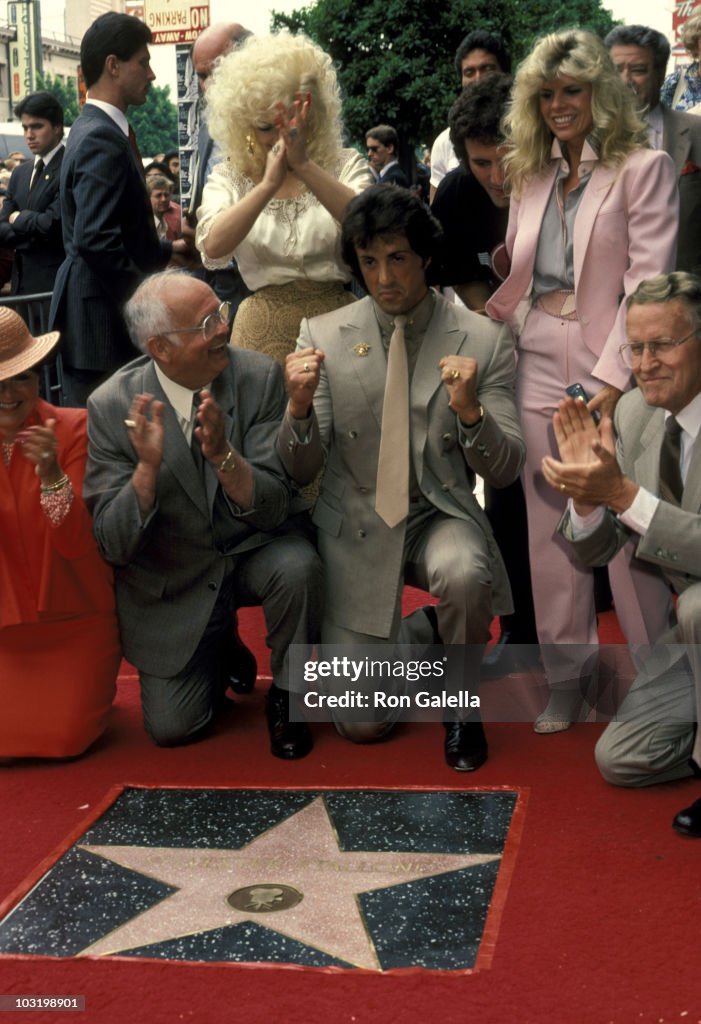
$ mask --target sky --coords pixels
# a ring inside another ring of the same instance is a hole
[[[271,10],[286,12],[308,5],[309,0],[274,0],[270,5],[264,0],[210,0],[210,22],[237,20],[255,33],[263,33],[269,30]],[[604,6],[613,12],[614,17],[628,23],[642,23],[655,28],[671,37],[672,12],[675,0],[604,0]],[[156,85],[170,84],[171,96],[175,100],[176,87],[175,54],[174,46],[153,46],[152,51],[152,65],[157,76]],[[63,36],[63,15],[65,4],[64,0],[41,0],[42,31],[46,35]],[[5,6],[0,0],[0,8]]]

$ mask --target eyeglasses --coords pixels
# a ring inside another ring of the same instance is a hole
[[[377,145],[368,145],[367,147],[367,151],[372,153],[374,152],[378,152],[381,146]]]
[[[221,303],[217,310],[207,315],[199,325],[191,327],[172,330],[164,333],[169,334],[194,333],[194,332],[201,331],[206,342],[212,341],[216,335],[219,327],[223,324],[228,327],[231,310],[231,303],[226,301]]]
[[[663,339],[640,342],[636,341],[620,346],[619,352],[625,364],[632,369],[641,363],[646,348],[651,358],[660,358],[664,360],[673,350],[698,333],[698,327],[679,340]]]

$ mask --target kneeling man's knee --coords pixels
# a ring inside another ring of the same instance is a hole
[[[631,784],[626,779],[625,761],[621,756],[621,752],[607,734],[608,728],[600,737],[595,747],[594,755],[597,766],[603,778],[612,785],[625,786]]]
[[[654,730],[642,735],[636,723],[620,722],[610,722],[595,746],[595,760],[604,779],[611,784],[624,787],[644,787],[656,782],[662,770],[662,761],[657,765],[654,753],[656,743]],[[666,755],[666,746],[659,748]]]
[[[353,722],[336,720],[334,723],[337,731],[340,735],[354,743],[361,744],[377,742],[383,739],[393,728],[394,722],[380,722],[376,723],[360,722]]]

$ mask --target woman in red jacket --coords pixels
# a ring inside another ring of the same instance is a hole
[[[37,367],[59,340],[57,331],[34,338],[18,315],[5,307],[0,308],[0,541],[0,758],[29,757],[70,757],[82,753],[104,730],[112,702],[121,655],[110,568],[101,560],[92,534],[91,519],[80,497],[86,456],[86,411],[53,407],[40,399]]]

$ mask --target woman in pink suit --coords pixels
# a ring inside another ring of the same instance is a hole
[[[622,391],[631,385],[630,373],[619,357],[619,346],[626,341],[624,298],[642,280],[673,269],[678,223],[676,172],[668,155],[648,149],[646,129],[634,110],[634,96],[621,80],[602,43],[588,31],[572,30],[540,38],[516,74],[511,108],[506,118],[507,176],[512,194],[506,243],[511,262],[509,275],[486,306],[491,318],[512,323],[518,346],[517,397],[528,452],[524,476],[536,620],[550,691],[549,703],[534,725],[537,732],[557,732],[570,726],[582,688],[595,670],[597,637],[592,571],[577,564],[569,546],[556,531],[567,501],[547,486],[540,469],[543,456],[556,452],[550,421],[567,387],[579,382],[590,398],[589,410],[611,413]],[[665,628],[669,611],[667,592],[653,575],[629,565],[631,551],[623,551],[609,568],[617,613],[629,644],[648,644]]]

